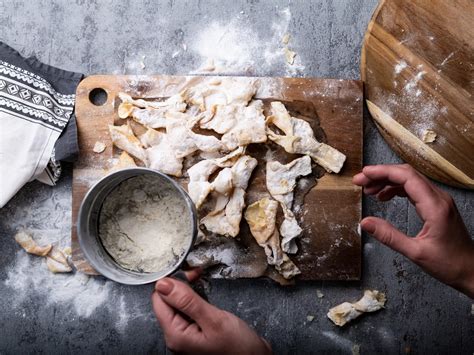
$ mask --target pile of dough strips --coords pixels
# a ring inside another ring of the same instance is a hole
[[[297,253],[295,239],[303,232],[292,211],[294,189],[297,178],[311,173],[311,159],[329,172],[338,173],[343,166],[345,155],[326,144],[317,141],[308,122],[291,116],[281,102],[271,102],[271,116],[264,117],[262,100],[252,100],[257,91],[257,81],[225,78],[207,80],[163,101],[151,101],[133,98],[123,93],[118,94],[121,101],[117,112],[121,119],[131,118],[146,128],[145,134],[136,136],[129,121],[121,126],[110,125],[109,129],[113,144],[123,151],[118,163],[119,168],[134,166],[135,162],[130,155],[142,162],[145,166],[175,177],[183,176],[183,163],[185,158],[198,153],[202,159],[186,171],[189,179],[188,192],[198,210],[209,198],[215,201],[214,209],[201,219],[200,224],[209,232],[228,237],[237,237],[245,204],[244,199],[250,177],[258,161],[245,153],[247,144],[264,143],[269,139],[282,147],[286,152],[303,156],[285,165],[275,161],[266,161],[266,185],[271,198],[264,198],[247,207],[244,216],[257,243],[265,250],[268,264],[274,266],[287,280],[301,272],[287,255]],[[283,209],[284,219],[278,230],[275,225],[278,205]],[[215,131],[219,136],[196,134],[195,128]],[[210,182],[211,175],[216,177]]]

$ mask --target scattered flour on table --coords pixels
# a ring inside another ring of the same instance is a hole
[[[352,342],[352,341],[341,336],[332,331],[322,331],[321,334],[328,339],[341,350],[352,351],[352,347],[357,344]]]
[[[214,68],[210,71],[214,74],[241,74],[266,73],[273,71],[277,67],[284,66],[284,75],[289,76],[302,76],[305,67],[302,63],[301,56],[290,41],[287,47],[297,52],[293,66],[286,62],[284,49],[286,45],[282,43],[282,39],[288,32],[291,19],[291,13],[288,7],[277,11],[270,33],[270,38],[262,37],[245,18],[239,16],[227,23],[214,21],[198,32],[189,49],[201,57],[201,63],[208,63],[212,61]],[[209,74],[209,67],[207,64],[201,68],[207,69],[192,72],[192,74]]]
[[[140,308],[138,304],[127,303],[123,294],[113,288],[112,282],[101,278],[90,277],[81,273],[52,275],[47,268],[43,258],[32,257],[22,250],[17,252],[15,263],[9,268],[4,285],[14,294],[10,297],[12,307],[21,309],[23,305],[30,301],[33,296],[39,296],[44,299],[44,308],[58,309],[71,320],[77,317],[86,318],[93,316],[96,311],[106,309],[114,319],[117,330],[124,332],[130,321],[140,318],[144,319],[153,317],[151,310],[145,313]]]

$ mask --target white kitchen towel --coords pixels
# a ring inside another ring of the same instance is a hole
[[[55,158],[55,145],[73,113],[75,98],[75,90],[83,74],[64,71],[41,63],[34,57],[26,58],[21,57],[17,51],[0,42],[0,208],[4,206],[19,189],[27,182],[38,178],[42,181],[53,185],[61,171],[59,163]]]

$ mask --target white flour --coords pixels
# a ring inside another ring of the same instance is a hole
[[[190,46],[190,50],[200,55],[202,64],[212,61],[215,67],[213,71],[199,69],[192,74],[232,74],[239,75],[260,73],[267,74],[277,67],[284,66],[284,76],[302,76],[305,67],[302,63],[301,57],[291,40],[288,45],[289,49],[297,52],[294,64],[290,65],[286,62],[282,40],[283,36],[288,33],[291,20],[291,13],[288,7],[277,12],[274,22],[268,32],[268,36],[261,36],[243,16],[239,16],[227,23],[216,21],[211,23],[198,33]]]
[[[192,230],[191,216],[187,209],[186,203],[180,194],[168,183],[157,183],[156,178],[150,175],[141,175],[127,180],[119,184],[109,195],[104,202],[100,216],[99,225],[99,234],[104,246],[117,263],[128,269],[141,272],[156,272],[165,270],[175,265],[178,260],[182,258],[187,248]]]
[[[426,73],[425,71],[419,71],[414,78],[407,82],[407,83],[404,88],[408,95],[409,94],[416,94],[416,92],[414,92],[414,90],[417,86],[418,83],[423,77]],[[415,95],[418,96],[420,95]]]
[[[403,60],[401,61],[396,65],[394,69],[395,73],[396,74],[400,74],[404,68],[405,69],[407,67],[407,63]]]
[[[70,319],[90,317],[102,309],[106,309],[115,321],[115,326],[122,333],[132,319],[153,319],[153,314],[147,305],[141,308],[139,304],[125,303],[124,296],[116,287],[112,287],[113,282],[98,278],[90,277],[81,273],[67,274],[51,274],[47,268],[44,259],[27,254],[23,250],[19,250],[16,255],[16,261],[9,269],[4,284],[12,294],[7,293],[11,302],[12,307],[19,310],[20,316],[23,303],[31,302],[32,296],[41,297],[43,303],[41,309],[59,309],[64,316]],[[147,309],[144,313],[141,309]]]

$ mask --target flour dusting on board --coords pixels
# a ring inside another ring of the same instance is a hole
[[[423,77],[426,73],[425,71],[420,71],[405,85],[404,90],[409,94],[414,94],[417,96],[415,90],[418,84],[418,83]]]
[[[288,76],[302,76],[305,68],[298,52],[292,65],[285,61],[285,46],[282,42],[282,38],[287,34],[291,20],[291,13],[288,7],[278,11],[269,33],[271,37],[261,36],[244,16],[239,16],[227,23],[216,21],[211,23],[197,34],[195,41],[190,45],[190,49],[199,55],[203,66],[192,74],[240,74],[269,73],[280,67],[284,66],[284,74]],[[295,51],[290,40],[287,47]]]
[[[4,284],[11,293],[12,307],[20,308],[34,296],[43,298],[43,308],[59,309],[64,316],[72,319],[76,317],[89,318],[102,309],[106,309],[114,319],[116,328],[123,332],[132,319],[152,317],[151,313],[144,314],[136,304],[125,303],[124,295],[120,294],[110,281],[99,278],[90,277],[81,273],[52,275],[48,270],[43,259],[34,257],[21,250],[17,252],[15,263],[10,268],[7,273],[7,277]]]
[[[428,94],[422,90],[420,83],[427,73],[423,68],[423,64],[417,65],[414,74],[410,79],[406,79],[398,75],[409,66],[403,59],[402,59],[394,68],[394,78],[393,84],[395,88],[400,84],[404,85],[399,94],[387,93],[383,91],[377,93],[380,104],[383,111],[392,117],[396,117],[397,108],[401,107],[412,117],[417,118],[406,124],[407,128],[415,135],[421,139],[424,132],[433,128],[436,122],[441,122],[440,120],[447,117],[448,111],[447,107],[441,105]],[[442,124],[446,126],[450,123],[446,121]]]
[[[404,68],[405,69],[407,67],[407,63],[403,60],[402,60],[395,66],[394,70],[395,74],[400,74]]]

